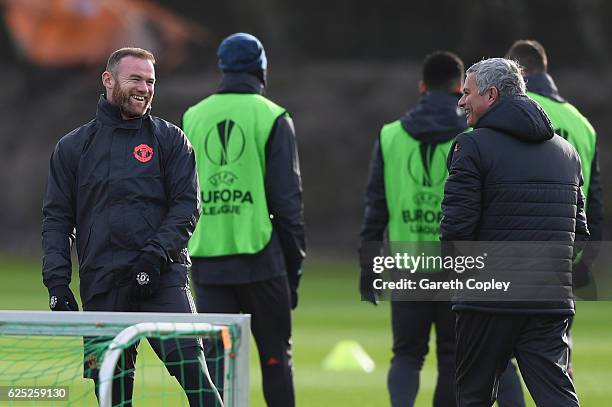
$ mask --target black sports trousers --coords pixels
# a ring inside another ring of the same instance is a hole
[[[433,325],[436,330],[436,349],[438,369],[438,377],[434,394],[434,406],[446,407],[454,405],[455,395],[454,377],[455,367],[455,340],[454,321],[455,317],[449,302],[434,302],[392,301],[391,306],[391,317],[393,337],[393,356],[388,376],[388,387],[392,407],[400,407],[412,406],[416,398],[419,386],[419,374],[428,351],[430,332]]]
[[[169,373],[177,379],[186,392],[191,407],[198,406],[209,406],[213,404],[214,397],[200,366],[198,359],[202,351],[201,342],[193,338],[170,339],[164,340],[148,338],[149,343],[159,358],[164,362]],[[96,295],[89,301],[83,304],[84,311],[145,312],[165,312],[188,313],[195,312],[195,306],[188,286],[161,287],[149,300],[135,300],[131,298],[129,286],[121,286]],[[112,405],[131,406],[131,401],[134,382],[134,371],[136,362],[138,341],[124,351],[118,364],[113,383]],[[84,337],[84,376],[95,380],[96,396],[98,396],[99,345],[102,342],[107,342],[112,338]]]
[[[198,312],[203,313],[240,313],[251,314],[251,330],[258,348],[262,375],[264,397],[269,407],[293,407],[295,403],[292,368],[291,347],[291,311],[290,294],[287,277],[283,276],[247,284],[225,285],[195,284],[196,299]],[[210,350],[205,349],[208,356]],[[210,343],[205,343],[206,349]]]
[[[455,407],[456,396],[455,388],[455,314],[451,309],[451,302],[427,301],[392,301],[391,306],[391,318],[393,334],[393,356],[388,376],[388,388],[392,407],[406,407],[414,405],[420,384],[420,372],[429,349],[429,340],[431,328],[435,326],[436,333],[437,379],[433,401],[433,407]],[[524,398],[519,377],[513,364],[509,363],[503,375],[498,400],[499,407],[525,407]]]
[[[457,404],[460,407],[485,407],[492,406],[496,399],[500,377],[506,368],[511,357],[515,356],[525,384],[538,407],[577,407],[579,404],[573,383],[568,373],[569,348],[567,336],[568,315],[510,315],[458,310],[456,318],[456,331],[457,339],[456,362]]]

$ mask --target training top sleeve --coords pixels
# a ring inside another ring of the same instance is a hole
[[[365,206],[360,235],[359,257],[362,268],[370,269],[371,253],[377,253],[381,248],[389,218],[384,181],[384,164],[379,139],[377,139],[374,145],[371,156],[369,169],[369,173],[365,197]]]
[[[294,126],[290,115],[284,114],[277,119],[266,147],[266,164],[265,185],[268,208],[272,218],[272,224],[279,238],[286,264],[286,270],[290,280],[297,281],[306,252],[301,175]]]
[[[49,288],[61,285],[68,285],[71,280],[71,246],[75,238],[75,188],[76,180],[73,159],[70,149],[70,143],[64,137],[56,146],[51,157],[46,188],[43,200],[42,241],[43,255],[42,259],[43,265],[43,282]]]

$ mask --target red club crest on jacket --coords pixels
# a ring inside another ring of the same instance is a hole
[[[134,152],[133,153],[135,158],[139,161],[143,163],[145,163],[151,160],[153,156],[153,149],[149,146],[146,144],[140,144],[134,148]]]

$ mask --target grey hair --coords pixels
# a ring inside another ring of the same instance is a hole
[[[466,74],[475,73],[476,86],[480,95],[484,94],[489,88],[494,87],[498,90],[500,97],[503,98],[507,96],[522,95],[526,93],[526,86],[522,74],[522,67],[515,61],[503,58],[489,58],[473,64],[466,72]]]

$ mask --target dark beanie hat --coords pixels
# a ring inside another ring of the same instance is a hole
[[[221,43],[217,51],[218,61],[218,67],[225,72],[253,72],[267,69],[267,60],[264,48],[260,41],[255,36],[245,33],[236,33],[225,38]]]

